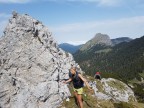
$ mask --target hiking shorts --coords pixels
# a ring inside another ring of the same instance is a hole
[[[79,94],[83,94],[83,88],[82,87],[77,89],[75,88],[73,88],[74,92],[77,92]]]

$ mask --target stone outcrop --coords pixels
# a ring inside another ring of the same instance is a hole
[[[118,80],[112,78],[108,78],[108,79],[103,78],[101,81],[90,82],[90,84],[94,90],[96,98],[99,100],[112,100],[114,102],[135,102],[137,101],[134,95],[134,93],[130,87],[129,87],[124,83]]]
[[[0,40],[0,108],[56,108],[61,103],[63,99],[70,95],[69,88],[60,81],[68,78],[68,74],[69,70],[68,69],[72,66],[70,64],[77,65],[74,60],[71,54],[65,52],[59,48],[57,42],[53,39],[52,34],[47,27],[46,27],[39,21],[33,18],[26,14],[25,15],[21,15],[13,11],[13,15],[10,19],[8,24],[5,30],[3,35]]]
[[[84,87],[83,102],[84,108],[143,108],[144,104],[142,103],[138,103],[134,95],[134,93],[130,87],[129,87],[124,83],[119,80],[118,80],[111,78],[102,78],[102,80],[97,80],[89,76],[85,76],[85,77],[89,82],[94,91],[94,92],[89,91],[89,90]],[[72,98],[73,96],[68,99],[70,99],[69,102],[65,101],[62,104],[59,108],[77,108],[77,104],[75,102],[74,98]],[[70,85],[69,87],[70,91],[72,91],[72,87]]]

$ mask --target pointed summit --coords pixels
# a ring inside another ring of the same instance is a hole
[[[80,49],[81,51],[89,49],[94,46],[98,44],[109,46],[113,45],[112,44],[112,43],[109,36],[105,34],[97,33],[94,37],[83,45],[82,46]]]

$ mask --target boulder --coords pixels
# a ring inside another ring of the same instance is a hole
[[[135,98],[134,93],[130,87],[127,87],[129,86],[119,80],[111,78],[105,79],[107,78],[103,78],[102,80],[95,82],[97,81],[91,82],[90,83],[90,84],[94,90],[96,98],[99,100],[110,100],[114,102],[137,102],[136,97]]]

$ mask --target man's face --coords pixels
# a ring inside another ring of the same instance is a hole
[[[71,71],[72,74],[74,75],[76,71],[75,68],[72,68]]]

